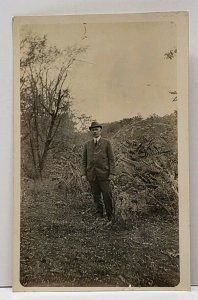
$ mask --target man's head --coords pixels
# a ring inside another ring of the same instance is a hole
[[[97,138],[101,135],[102,127],[98,122],[92,122],[90,127],[89,128],[91,132],[93,137],[96,138]]]

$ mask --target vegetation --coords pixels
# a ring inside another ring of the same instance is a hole
[[[77,116],[72,112],[71,101],[72,97],[67,82],[69,72],[79,55],[83,54],[86,50],[76,46],[61,51],[48,45],[47,38],[29,35],[21,42],[21,206],[21,257],[20,276],[21,284],[25,286],[129,286],[176,286],[179,282],[179,260],[177,158],[177,113],[161,117],[154,115],[144,119],[140,115],[103,125],[103,135],[111,140],[115,154],[117,174],[112,184],[114,203],[114,222],[109,226],[105,220],[97,221],[94,216],[94,205],[89,185],[81,180],[81,161],[83,144],[89,138],[86,129],[91,119],[85,115]]]
[[[61,51],[54,46],[48,45],[46,36],[43,37],[35,36],[31,33],[21,40],[21,57],[20,66],[21,70],[20,87],[21,107],[22,151],[24,151],[24,158],[28,155],[28,162],[24,160],[23,168],[30,176],[30,170],[33,170],[32,177],[37,179],[42,178],[42,174],[49,151],[53,148],[57,148],[61,142],[61,127],[65,128],[68,132],[74,129],[74,123],[72,119],[71,104],[71,94],[68,83],[69,72],[79,55],[86,51],[85,48],[74,46],[68,48]]]
[[[94,205],[88,184],[83,184],[80,172],[82,145],[87,137],[85,133],[75,133],[70,140],[70,146],[49,155],[47,160],[42,182],[35,182],[27,178],[23,179],[22,189],[21,220],[21,283],[26,286],[129,286],[173,286],[179,284],[179,247],[178,224],[177,158],[176,126],[176,114],[164,117],[152,116],[145,120],[138,117],[114,123],[104,125],[104,135],[110,137],[115,151],[117,174],[113,186],[115,216],[113,225],[109,227],[105,220],[100,222],[94,218]]]

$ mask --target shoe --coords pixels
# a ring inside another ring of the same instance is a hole
[[[110,216],[107,216],[108,221],[112,221],[113,218],[111,214]]]

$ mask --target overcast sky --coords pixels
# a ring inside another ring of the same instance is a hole
[[[177,59],[170,60],[164,59],[164,54],[170,50],[176,48],[176,27],[174,23],[166,22],[145,23],[141,22],[134,22],[132,23],[90,24],[82,25],[84,24],[30,25],[27,28],[39,34],[47,34],[49,42],[58,46],[56,47],[63,48],[69,46],[75,43],[82,46],[89,46],[86,52],[80,59],[73,69],[70,85],[73,96],[73,107],[80,114],[85,114],[90,116],[100,122],[109,122],[137,115],[139,113],[145,117],[153,113],[164,115],[173,112],[176,108],[176,102],[172,102],[173,97],[168,92],[177,90],[176,81],[177,63]]]

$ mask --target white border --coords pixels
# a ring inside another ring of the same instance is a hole
[[[189,237],[190,230],[189,227],[189,167],[188,136],[188,12],[170,12],[167,13],[133,14],[91,15],[35,17],[15,17],[13,22],[14,52],[14,110],[15,114],[14,123],[15,132],[14,139],[14,220],[14,266],[13,285],[15,291],[92,291],[133,290],[188,290],[190,287],[190,260]],[[178,163],[179,181],[179,234],[180,256],[180,283],[174,287],[129,287],[125,288],[117,287],[110,288],[100,287],[102,288],[80,287],[73,288],[65,287],[24,287],[19,283],[20,249],[20,159],[20,92],[20,68],[19,63],[20,59],[19,44],[19,29],[22,24],[41,24],[74,23],[83,23],[126,22],[161,22],[174,22],[177,27],[177,76],[178,106],[178,145],[179,159]]]
[[[0,178],[1,185],[0,194],[0,218],[1,222],[0,231],[0,239],[1,243],[0,252],[0,286],[11,286],[12,277],[11,274],[12,231],[12,207],[13,203],[12,198],[13,192],[12,171],[12,157],[13,153],[12,122],[13,117],[12,106],[13,99],[12,92],[12,16],[19,15],[34,15],[90,13],[137,12],[162,11],[170,11],[189,10],[190,34],[190,84],[189,88],[190,92],[189,96],[190,130],[190,183],[191,223],[191,261],[192,279],[191,284],[198,284],[198,257],[197,253],[198,245],[198,220],[197,216],[198,206],[198,187],[197,183],[198,169],[198,159],[197,161],[198,145],[197,133],[198,127],[198,105],[197,96],[198,74],[198,1],[194,0],[120,0],[61,0],[57,1],[51,0],[44,1],[36,0],[32,1],[22,0],[0,0],[0,80],[1,84],[0,93],[0,105],[1,109],[0,128],[0,163],[1,161]]]

